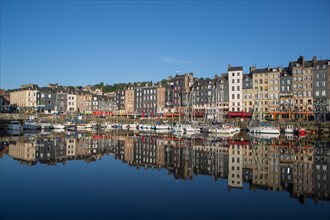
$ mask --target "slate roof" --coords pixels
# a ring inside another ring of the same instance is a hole
[[[228,72],[231,71],[243,71],[243,67],[241,66],[237,66],[239,67],[232,67],[228,68]]]

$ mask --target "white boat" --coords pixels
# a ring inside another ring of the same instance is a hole
[[[36,121],[31,119],[27,119],[22,126],[24,130],[37,130],[41,128],[41,127]]]
[[[272,126],[258,126],[256,127],[250,127],[248,128],[250,133],[257,134],[280,134],[280,131],[278,127]]]
[[[252,133],[254,134],[250,133],[249,132],[249,136],[256,139],[262,139],[267,140],[277,138],[280,136],[280,133]]]
[[[55,129],[55,127],[53,131],[55,133],[60,133],[65,132],[65,129],[61,129],[59,128]]]
[[[279,135],[280,133],[280,128],[273,125],[264,123],[259,119],[257,122],[258,123],[257,126],[251,126],[252,124],[252,122],[255,118],[254,113],[253,113],[247,128],[251,134],[256,134],[260,135],[261,134],[272,134]]]
[[[78,130],[82,130],[86,129],[86,124],[77,123],[79,124],[76,125],[76,129]]]
[[[66,126],[59,123],[55,123],[51,125],[53,126],[52,127],[55,129],[64,129],[65,127]]]
[[[165,124],[159,124],[161,125],[156,125],[156,130],[170,130],[171,128],[169,125]]]
[[[294,133],[294,126],[292,125],[287,125],[287,127],[285,129],[285,133]]]
[[[237,130],[229,126],[223,125],[220,127],[213,127],[209,129],[209,132],[212,133],[225,134],[229,134],[237,132],[235,131]]]
[[[64,124],[65,128],[65,129],[70,130],[76,130],[76,124],[71,122],[67,122]]]
[[[10,121],[10,122],[7,127],[8,130],[12,130],[21,131],[23,130],[23,128],[20,122],[18,121]]]
[[[196,133],[200,133],[200,128],[196,126],[193,126],[189,124],[185,125],[183,125],[183,129],[185,132]]]
[[[39,124],[42,130],[43,129],[52,129],[52,124],[48,122],[44,121],[40,121],[42,122],[39,122]]]
[[[259,117],[256,121],[255,115],[256,117],[254,110],[253,110],[251,119],[250,120],[248,124],[247,128],[251,134],[259,134],[257,135],[264,134],[270,134],[279,135],[280,133],[280,128],[271,124],[263,122],[262,119],[262,114],[258,114],[258,118]],[[256,103],[254,104],[258,104],[258,108],[260,108],[261,101],[257,102],[257,100],[255,100]],[[255,120],[256,124],[252,126],[252,125]],[[255,109],[255,106],[252,108]]]

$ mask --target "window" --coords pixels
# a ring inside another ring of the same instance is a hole
[[[237,91],[240,91],[240,86],[237,86]]]
[[[240,99],[240,94],[237,94],[237,99]]]
[[[237,76],[240,76],[240,73],[238,71]]]
[[[232,99],[235,99],[235,94],[232,94]]]
[[[232,73],[233,78],[235,75],[235,73]]]
[[[319,96],[319,91],[315,91],[315,96]]]
[[[326,171],[327,169],[327,165],[323,165],[323,170]]]
[[[324,90],[322,90],[322,96],[326,96],[326,91]]]
[[[237,79],[237,83],[240,83],[240,79]]]
[[[316,81],[316,87],[319,87],[320,84],[319,81]]]
[[[232,83],[235,83],[235,79],[232,79]]]
[[[235,87],[233,85],[232,87],[232,91],[235,91]]]

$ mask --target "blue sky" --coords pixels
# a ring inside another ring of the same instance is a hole
[[[289,61],[295,61],[300,54],[309,60],[315,55],[320,59],[329,59],[330,19],[329,0],[297,1],[123,1],[1,1],[1,76],[0,87],[6,89],[18,88],[21,84],[34,83],[44,87],[50,82],[65,85],[81,86],[103,82],[107,84],[147,81],[157,82],[171,75],[193,72],[196,77],[210,77],[227,71],[227,65],[243,66],[245,74],[249,71],[249,67],[256,64],[257,68],[287,66]]]

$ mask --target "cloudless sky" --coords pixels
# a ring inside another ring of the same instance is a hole
[[[309,61],[315,55],[320,59],[329,59],[330,47],[329,42],[330,36],[330,9],[329,0],[283,1],[141,1],[1,1],[1,67],[0,88],[9,89],[19,88],[23,84],[34,83],[44,87],[49,83],[78,86],[92,85],[101,82],[108,84],[147,81],[157,82],[171,75],[193,72],[196,77],[209,77],[226,72],[228,63],[234,66],[243,66],[245,74],[249,72],[249,67],[256,64],[258,68],[287,66],[289,61],[294,61],[302,54]]]

